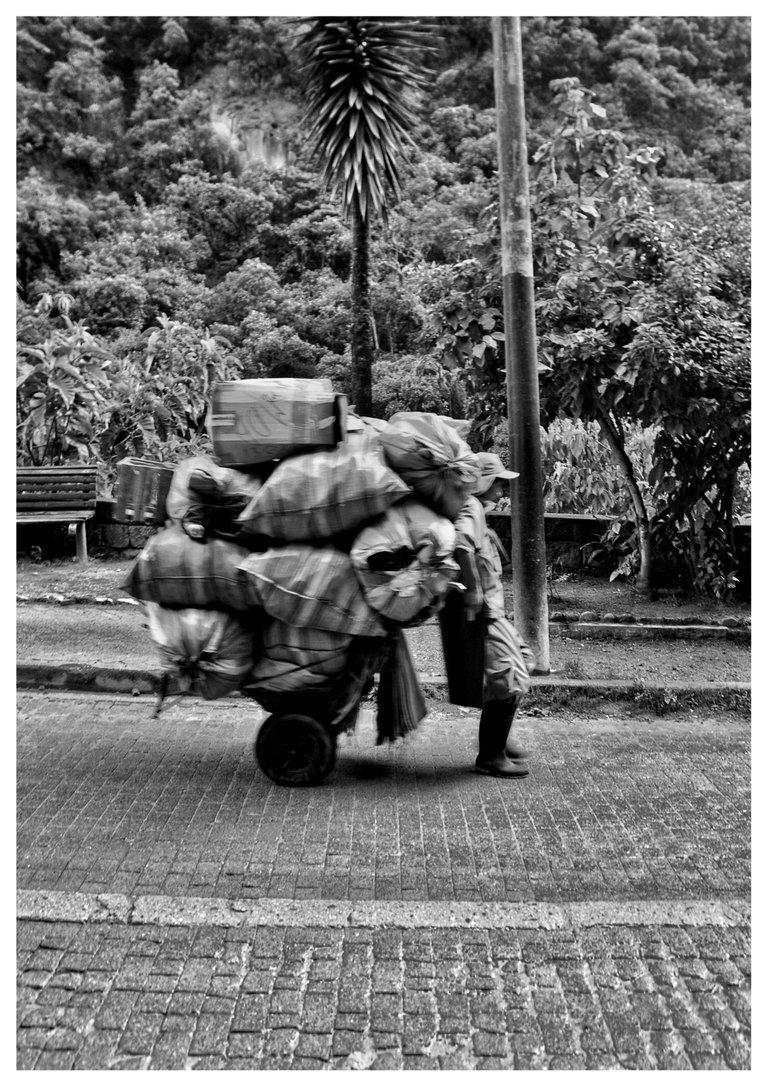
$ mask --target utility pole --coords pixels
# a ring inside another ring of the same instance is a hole
[[[535,656],[537,672],[546,674],[550,672],[546,558],[541,470],[540,420],[526,135],[520,17],[492,17],[499,174],[501,244],[510,464],[521,476],[511,483],[511,529],[515,625]]]

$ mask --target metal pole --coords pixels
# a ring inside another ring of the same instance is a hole
[[[546,558],[541,468],[540,421],[527,156],[520,25],[520,17],[492,17],[499,173],[501,245],[510,461],[512,469],[520,473],[520,479],[511,482],[511,527],[515,625],[536,658],[537,672],[550,672]]]

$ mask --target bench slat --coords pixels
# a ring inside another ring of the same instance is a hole
[[[22,482],[17,484],[17,494],[41,495],[63,493],[72,493],[89,495],[95,493],[95,486],[89,486],[76,481],[62,481]]]
[[[62,497],[58,500],[53,499],[49,500],[36,499],[25,501],[17,501],[17,513],[49,510],[54,512],[76,508],[95,510],[95,502],[78,501],[78,496],[70,494]]]
[[[17,523],[74,522],[91,520],[95,515],[94,511],[72,510],[62,510],[60,511],[17,512],[16,519]]]
[[[32,479],[43,478],[60,478],[69,476],[75,478],[80,476],[88,478],[97,476],[97,468],[93,466],[16,466],[17,478],[28,478]]]
[[[96,496],[97,470],[94,466],[71,467],[67,466],[49,466],[45,467],[17,467],[17,511],[51,510],[55,511],[70,510],[74,507],[96,510]]]
[[[33,508],[62,507],[73,508],[78,506],[95,507],[96,501],[95,493],[90,494],[69,489],[63,492],[28,492],[17,495],[17,508]]]

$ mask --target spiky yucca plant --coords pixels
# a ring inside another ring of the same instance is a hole
[[[351,221],[353,241],[351,270],[353,402],[359,414],[372,413],[371,373],[374,351],[370,297],[370,229],[372,216],[386,217],[388,198],[400,196],[400,169],[417,117],[407,100],[408,89],[426,85],[427,79],[420,61],[429,42],[430,30],[424,23],[369,17],[317,18],[298,32],[297,39],[313,151],[322,163],[324,179],[333,193],[340,193],[343,213]]]

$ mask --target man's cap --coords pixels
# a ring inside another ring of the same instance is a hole
[[[519,477],[519,473],[505,469],[499,456],[495,453],[482,452],[475,454],[476,464],[480,468],[481,474],[479,479],[472,489],[473,495],[480,495],[486,492],[497,478],[510,480]]]

